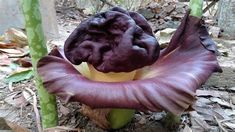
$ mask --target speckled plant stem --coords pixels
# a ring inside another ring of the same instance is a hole
[[[189,6],[191,10],[190,13],[191,16],[200,17],[202,16],[203,10],[202,11],[203,7],[203,0],[190,0],[190,2]]]
[[[25,18],[26,28],[29,45],[30,50],[30,54],[32,59],[33,68],[36,81],[36,84],[38,92],[40,103],[42,124],[43,128],[47,128],[56,126],[58,121],[58,116],[55,96],[51,95],[47,92],[43,86],[41,78],[38,75],[36,71],[36,66],[39,59],[47,54],[46,40],[45,39],[42,27],[41,16],[39,9],[39,5],[38,0],[21,0],[21,4],[23,11],[24,16]]]

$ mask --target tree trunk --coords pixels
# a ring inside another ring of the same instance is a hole
[[[220,0],[219,2],[219,6],[218,23],[219,27],[224,31],[222,35],[227,38],[235,39],[235,1],[233,0]]]

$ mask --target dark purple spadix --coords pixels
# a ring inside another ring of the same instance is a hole
[[[135,12],[129,12],[123,9],[118,7],[114,7],[108,11],[99,13],[92,17],[82,22],[73,32],[65,42],[64,51],[67,58],[71,63],[78,65],[83,62],[87,62],[95,67],[98,71],[105,72],[129,72],[145,66],[153,64],[157,59],[159,55],[160,50],[159,45],[157,41],[152,32],[151,28],[143,16]]]

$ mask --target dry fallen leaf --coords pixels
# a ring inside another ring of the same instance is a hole
[[[231,95],[231,100],[234,105],[235,105],[235,95],[233,95],[232,97]]]
[[[70,112],[70,110],[66,107],[62,105],[60,105],[59,109],[60,107],[59,111],[64,115],[68,115]]]
[[[9,125],[13,132],[29,132],[27,129],[19,125],[18,125],[15,123],[8,121],[7,122],[8,126]]]
[[[234,122],[235,119],[233,121],[233,122],[228,122],[230,121],[224,122],[222,122],[223,126],[225,126],[233,130],[235,130],[235,120]]]
[[[214,102],[219,104],[220,105],[225,107],[232,108],[232,107],[229,102],[226,101],[216,97],[213,97],[209,99]]]
[[[25,128],[19,125],[18,125],[15,123],[8,121],[3,118],[0,118],[0,131],[5,132],[6,130],[6,132],[10,131],[17,132],[27,132],[29,131]]]
[[[235,116],[235,110],[227,109],[225,109],[224,112],[225,112],[227,116]]]
[[[5,40],[5,36],[3,35],[0,36],[0,41],[4,41]]]
[[[11,130],[11,129],[6,122],[4,118],[0,117],[0,130],[5,131],[3,130],[7,131],[5,130]]]
[[[235,92],[235,87],[232,87],[227,89],[230,90],[234,92]]]
[[[219,53],[220,56],[227,57],[229,56],[229,50],[227,49],[218,49]]]
[[[201,119],[202,120],[213,122],[214,120],[214,114],[210,107],[208,106],[206,106],[202,107],[194,106],[195,110],[197,113],[197,114],[200,113],[200,116],[199,115],[198,118],[200,117]],[[195,115],[197,116],[196,114]]]
[[[30,58],[28,57],[24,57],[26,58],[20,58],[14,61],[14,62],[22,67],[32,67],[32,63]]]
[[[147,124],[146,123],[147,121],[145,117],[142,116],[138,123],[141,125]]]
[[[18,29],[13,28],[9,28],[5,33],[5,36],[8,40],[9,41],[16,43],[18,46],[19,47],[23,47],[27,45],[28,43],[26,34],[22,31]]]
[[[184,127],[183,132],[193,132],[191,128],[187,125],[185,125],[185,129]]]
[[[29,103],[29,99],[27,96],[27,99],[24,97],[28,95],[24,94],[26,95],[24,96],[23,92],[16,92],[12,94],[7,96],[4,100],[5,102],[15,107],[20,108],[25,106]]]
[[[214,103],[212,101],[206,98],[197,98],[197,100],[194,105],[200,107],[206,106],[206,105]]]
[[[221,29],[220,28],[215,26],[211,26],[209,29],[209,34],[213,37],[218,38],[220,35]]]
[[[230,118],[228,115],[227,117],[227,115],[224,110],[225,109],[219,108],[215,108],[217,109],[212,109],[214,117],[217,117],[217,119],[224,120],[226,120]]]
[[[19,49],[0,49],[0,52],[11,54],[23,54],[23,51]]]
[[[214,117],[216,122],[218,126],[222,132],[228,132],[223,126],[221,123],[221,119],[220,121],[217,117]]]
[[[30,95],[27,91],[23,91],[22,93],[23,97],[27,100],[25,101],[30,101],[28,100],[32,99],[31,93]]]
[[[18,54],[8,54],[9,58],[22,58],[28,56],[29,56],[29,50],[25,49],[21,49],[22,51],[22,53]]]
[[[0,66],[4,66],[2,65],[6,66],[11,64],[11,60],[10,59],[6,54],[2,53],[0,53]]]
[[[155,34],[155,35],[158,39],[159,44],[161,45],[168,44],[170,41],[172,36],[176,30],[176,29],[171,28],[167,28],[165,29],[160,31]]]
[[[206,131],[204,132],[210,131],[211,127],[205,122],[204,118],[195,111],[191,111],[193,112],[190,112],[190,116],[192,125],[191,129],[192,127],[192,131],[198,132],[202,132]]]
[[[15,43],[8,43],[0,42],[0,49],[14,48],[18,47],[17,46],[17,44]]]
[[[224,91],[210,90],[197,90],[196,93],[197,96],[200,97],[218,97],[226,99],[229,99],[229,93]]]

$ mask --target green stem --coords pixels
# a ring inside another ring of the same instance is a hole
[[[135,110],[129,109],[112,109],[108,116],[108,120],[112,129],[118,129],[123,127],[133,119],[135,112]]]
[[[41,114],[42,124],[43,128],[47,128],[56,126],[58,122],[58,116],[57,109],[56,100],[55,96],[51,95],[47,92],[43,86],[41,78],[38,75],[36,71],[36,66],[39,59],[47,54],[46,40],[45,39],[42,27],[41,16],[39,9],[39,5],[38,0],[21,0],[21,5],[22,7],[25,20],[27,35],[29,44],[30,54],[31,55],[34,72],[36,83],[37,88],[40,102]]]
[[[200,17],[202,16],[203,12],[203,0],[190,0],[189,8],[191,9],[190,14],[191,16]]]

